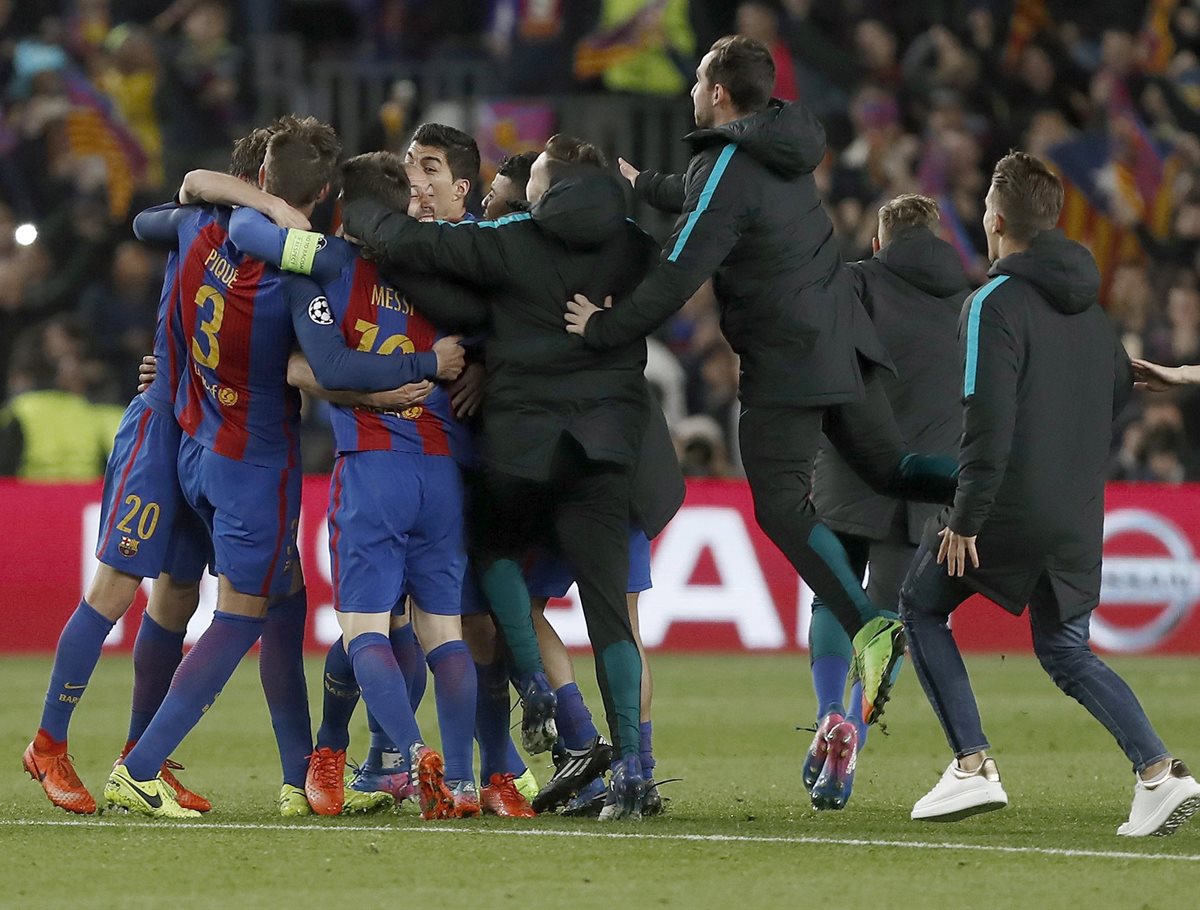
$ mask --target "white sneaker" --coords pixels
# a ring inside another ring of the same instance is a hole
[[[1004,808],[1008,803],[1008,798],[1002,786],[999,774],[994,760],[988,757],[975,772],[965,772],[958,767],[957,761],[952,761],[937,784],[914,805],[911,815],[912,820],[955,821],[980,813]]]
[[[1166,836],[1172,834],[1200,809],[1200,785],[1181,760],[1173,760],[1169,768],[1156,780],[1146,782],[1139,777],[1135,785],[1133,802],[1129,819],[1119,827],[1117,833],[1122,836]]]

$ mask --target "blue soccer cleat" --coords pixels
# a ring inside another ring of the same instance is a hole
[[[858,750],[858,727],[851,721],[842,720],[831,727],[826,735],[827,755],[822,769],[811,791],[812,806],[818,810],[842,810],[849,800],[852,790]]]
[[[518,684],[518,690],[523,706],[521,729],[522,746],[529,754],[534,755],[551,750],[558,736],[556,722],[557,698],[544,673],[536,672],[523,677]]]
[[[608,790],[602,775],[596,777],[568,800],[560,813],[565,816],[576,817],[598,817],[605,806]]]
[[[802,769],[802,780],[806,790],[811,794],[813,789],[825,765],[829,750],[828,734],[833,727],[846,720],[842,714],[832,711],[823,717],[819,721]]]
[[[600,821],[641,818],[647,789],[647,784],[643,774],[639,755],[624,755],[612,775],[605,804],[599,816]]]

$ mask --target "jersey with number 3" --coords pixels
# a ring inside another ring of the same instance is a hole
[[[315,284],[304,277],[286,274],[242,254],[228,239],[227,222],[202,226],[187,219],[179,225],[180,248],[188,251],[179,266],[181,320],[188,361],[175,406],[182,429],[208,449],[229,458],[270,467],[294,466],[298,457],[299,394],[286,383],[287,361],[296,340],[292,323],[292,308],[298,300],[320,306],[323,298]]]

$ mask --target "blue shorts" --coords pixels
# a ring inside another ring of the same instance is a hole
[[[461,615],[465,616],[485,614],[490,613],[488,603],[479,584],[472,567],[470,565],[464,575],[462,590],[461,607]]]
[[[166,571],[179,581],[198,581],[211,555],[208,535],[182,497],[177,468],[181,431],[173,415],[161,413],[151,408],[142,396],[135,397],[127,407],[117,431],[105,473],[96,557],[99,561],[126,574],[151,579]]]
[[[197,514],[212,540],[215,572],[226,577],[237,592],[253,596],[275,597],[288,594],[297,557],[297,533],[300,509],[302,475],[296,458],[296,467],[268,467],[231,459],[213,452],[185,434],[178,450],[178,474],[184,497]]]
[[[565,596],[575,581],[570,568],[562,557],[542,550],[535,557],[524,573],[531,598],[560,598]],[[650,543],[645,533],[640,528],[631,528],[629,536],[629,571],[627,593],[640,593],[652,587],[650,560]]]
[[[335,609],[345,612],[383,613],[392,611],[407,593],[427,613],[459,616],[466,559],[463,510],[464,494],[460,469],[453,458],[379,450],[348,453],[338,457],[332,476],[328,517],[331,564]]]

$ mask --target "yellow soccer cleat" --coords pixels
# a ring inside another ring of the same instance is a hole
[[[303,788],[292,785],[284,784],[281,789],[277,803],[280,816],[286,818],[296,818],[310,816],[312,812]]]
[[[124,765],[116,765],[104,787],[104,800],[109,808],[135,813],[158,819],[183,819],[200,817],[201,812],[183,808],[177,803],[173,789],[158,776],[149,781],[136,781],[129,774]]]
[[[524,773],[514,779],[514,784],[517,790],[531,803],[540,790],[539,785],[531,769],[527,767]]]
[[[340,815],[359,814],[369,814],[391,810],[397,805],[391,793],[379,791],[371,792],[360,792],[347,787],[344,792],[344,801]]]

